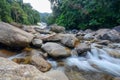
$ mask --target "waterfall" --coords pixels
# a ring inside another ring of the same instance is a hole
[[[120,59],[118,58],[113,57],[107,53],[108,52],[103,49],[100,49],[93,46],[91,48],[91,51],[87,52],[86,56],[83,57],[79,56],[72,56],[66,59],[65,61],[68,66],[74,66],[78,67],[79,70],[96,72],[104,73],[112,75],[118,77],[120,77]]]

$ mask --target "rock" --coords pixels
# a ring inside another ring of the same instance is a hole
[[[29,45],[29,44],[32,40],[34,36],[33,35],[22,30],[9,24],[2,22],[0,22],[0,43],[4,44],[11,47],[25,47]]]
[[[45,51],[51,56],[56,58],[57,57],[65,57],[70,56],[70,52],[66,50],[67,49],[59,44],[51,42],[46,42],[48,43],[43,44],[41,48]]]
[[[51,69],[51,64],[49,63],[44,59],[40,56],[38,55],[33,55],[31,59],[31,64],[37,67],[37,69],[38,69],[43,72],[45,72]]]
[[[76,29],[74,29],[70,32],[73,34],[79,33],[78,32],[78,30]]]
[[[22,29],[26,31],[26,32],[33,33],[33,34],[37,32],[35,30],[32,26],[28,26],[24,25]]]
[[[113,28],[115,30],[119,32],[120,32],[120,26],[117,26]]]
[[[51,31],[58,33],[65,32],[65,28],[61,26],[57,26],[56,23],[54,26],[53,24],[50,28]]]
[[[85,35],[87,35],[83,32],[78,32],[76,35],[76,36],[79,40],[83,40],[84,36]]]
[[[1,64],[0,69],[0,80],[53,80],[55,79],[46,76],[41,72],[33,66],[31,65],[20,65],[13,62],[4,58],[0,57],[0,66]]]
[[[51,34],[46,36],[42,38],[43,42],[60,42],[61,40],[61,36],[60,38],[59,34],[53,33]]]
[[[42,45],[43,41],[40,39],[39,39],[36,38],[32,40],[32,42],[33,46],[38,47],[40,48]]]
[[[108,48],[109,47],[113,49],[120,49],[120,43],[111,43],[113,44],[108,44]]]
[[[106,32],[102,37],[101,35],[101,39],[105,40],[109,40],[115,42],[120,42],[120,33],[115,30],[113,30]]]
[[[107,32],[111,30],[109,29],[100,29],[96,31],[95,34],[95,38],[99,39]]]
[[[91,33],[94,32],[90,29],[87,29],[86,28],[85,33]]]
[[[18,28],[23,28],[23,25],[19,23],[13,22],[10,23],[10,24]]]
[[[80,43],[75,49],[79,55],[80,54],[86,52],[90,50],[90,46],[89,45],[84,43]]]
[[[74,56],[78,56],[78,54],[76,50],[74,49],[71,51],[71,55]]]
[[[120,77],[116,77],[112,80],[120,80]]]
[[[116,58],[120,58],[120,51],[115,49],[106,48],[102,49],[105,50],[107,53],[108,54],[111,56],[115,57]]]
[[[35,27],[34,29],[38,32],[42,34],[51,34],[52,32],[48,30],[42,29]]]
[[[61,35],[61,43],[68,47],[73,48],[75,47],[77,42],[78,42],[78,39],[74,36],[76,35],[70,34],[65,34]]]
[[[70,68],[70,70],[67,66],[65,73],[69,79],[70,80],[111,80],[114,78],[112,76],[104,74],[105,73],[101,73],[89,72],[81,71]]]
[[[103,45],[107,45],[111,42],[108,40],[98,40],[100,41],[96,42],[98,44]]]
[[[89,33],[85,35],[84,38],[86,40],[90,40],[94,39],[94,33]]]
[[[69,80],[65,74],[64,72],[56,70],[52,70],[50,71],[45,73],[46,75],[55,79],[56,80]]]

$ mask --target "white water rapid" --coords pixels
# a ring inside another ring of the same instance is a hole
[[[120,77],[120,59],[118,58],[113,57],[107,53],[108,52],[103,49],[100,49],[93,46],[91,46],[91,51],[89,52],[87,52],[86,56],[82,57],[78,56],[74,56],[70,57],[65,60],[67,65],[72,66],[76,66],[81,70],[87,71],[98,72],[109,74],[115,76]],[[118,54],[120,54],[119,52]]]

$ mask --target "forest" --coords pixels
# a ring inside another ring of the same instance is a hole
[[[61,26],[63,26],[67,29],[89,29],[87,28],[92,29],[109,28],[111,28],[120,25],[120,0],[49,0],[51,4],[51,8],[53,12],[54,13],[48,14],[46,16],[46,12],[45,14],[40,13],[32,8],[32,6],[28,3],[23,3],[23,0],[1,0],[0,3],[0,21],[8,22],[9,23],[13,22],[30,25],[33,24],[38,24],[36,23],[40,22],[40,15],[41,17],[41,21],[43,21],[47,23],[48,25],[57,24]]]
[[[55,23],[59,25],[63,26],[68,29],[86,29],[88,28],[93,29],[106,28],[110,28],[114,27],[118,25],[120,25],[120,0],[48,0],[51,2],[52,6],[53,14],[49,17],[48,24],[52,24]]]
[[[28,3],[23,3],[23,0],[0,0],[0,20],[6,22],[10,23],[13,22],[24,24],[30,25],[31,24],[38,24],[36,23],[40,22],[40,17],[39,12],[31,8],[33,7]]]

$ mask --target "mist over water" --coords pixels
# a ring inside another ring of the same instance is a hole
[[[104,49],[100,49],[93,46],[92,47],[92,48],[90,52],[87,52],[86,56],[83,57],[77,56],[76,57],[74,56],[67,58],[65,61],[68,66],[74,66],[78,67],[79,70],[87,71],[90,72],[88,71],[92,72],[90,71],[95,72],[97,72],[109,74],[113,76],[120,77],[120,59],[118,58],[113,57],[107,53]],[[120,54],[119,52],[118,54]]]

